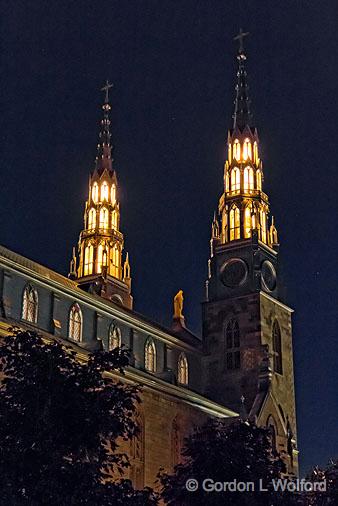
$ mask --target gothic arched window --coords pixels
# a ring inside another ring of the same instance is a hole
[[[258,148],[257,143],[255,140],[253,148],[254,157],[254,161],[257,165],[258,161]]]
[[[243,145],[243,159],[244,161],[248,159],[248,158],[251,159],[252,157],[252,149],[250,140],[247,138],[246,138]]]
[[[261,240],[266,243],[266,215],[264,211],[265,210],[260,210],[260,216],[261,234]]]
[[[116,186],[114,183],[111,188],[111,201],[113,205],[116,203]]]
[[[273,454],[277,454],[277,428],[276,423],[272,415],[269,415],[267,419],[266,426],[269,429],[270,433],[271,441],[271,445]]]
[[[108,229],[109,223],[109,213],[107,208],[103,207],[100,211],[99,222],[99,228],[104,230]]]
[[[121,332],[120,328],[112,324],[110,328],[109,335],[109,350],[113,350],[113,349],[121,347]]]
[[[116,230],[117,228],[117,211],[114,209],[112,213],[112,228]]]
[[[251,236],[252,225],[251,210],[250,205],[248,205],[245,207],[244,214],[244,237],[246,238],[250,238]]]
[[[282,346],[280,326],[276,320],[273,325],[272,334],[273,359],[273,361],[274,371],[280,374],[282,374],[283,370],[282,363]]]
[[[230,164],[232,160],[232,147],[230,142],[228,145],[228,160]]]
[[[98,201],[98,184],[96,182],[93,184],[92,191],[92,199],[94,203],[97,203]]]
[[[96,211],[93,207],[92,209],[90,209],[88,216],[88,229],[91,230],[96,228]]]
[[[238,139],[237,138],[234,142],[233,149],[233,157],[238,161],[240,161],[240,144]]]
[[[244,190],[246,191],[250,191],[254,189],[254,173],[252,168],[250,167],[246,167],[244,170]]]
[[[231,174],[231,191],[234,192],[239,192],[240,190],[240,171],[238,167],[236,167],[232,169]]]
[[[226,368],[229,370],[236,369],[240,369],[240,336],[239,325],[236,319],[232,319],[228,321],[226,326],[225,333],[226,360]]]
[[[101,186],[101,201],[108,201],[108,198],[109,190],[107,182],[103,182]]]
[[[240,238],[240,211],[238,207],[234,205],[231,209],[230,212],[230,241],[235,240]]]
[[[85,249],[84,260],[84,275],[87,275],[92,274],[93,270],[93,262],[94,252],[94,248],[92,244],[88,244]]]
[[[145,369],[149,372],[156,372],[156,349],[155,344],[152,338],[148,338],[145,345]]]
[[[75,341],[80,342],[82,341],[82,326],[83,322],[82,313],[80,307],[77,303],[75,303],[71,306],[69,314],[69,329],[68,336]]]
[[[111,250],[112,273],[113,276],[119,278],[120,266],[120,252],[118,247],[116,243]]]
[[[182,352],[179,357],[178,364],[178,383],[184,385],[188,385],[189,376],[188,365],[188,361],[186,355]]]
[[[262,174],[260,170],[257,170],[256,174],[257,190],[262,190]]]
[[[27,285],[24,290],[23,294],[22,313],[22,319],[32,323],[37,323],[38,307],[38,293],[31,285]]]

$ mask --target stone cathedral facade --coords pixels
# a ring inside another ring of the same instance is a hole
[[[166,328],[133,311],[131,268],[128,255],[124,251],[124,237],[120,227],[120,211],[118,178],[113,164],[109,114],[110,108],[107,82],[96,160],[89,177],[88,196],[84,211],[84,225],[72,257],[69,276],[65,277],[28,259],[0,246],[0,332],[3,336],[12,325],[36,331],[50,338],[56,336],[65,340],[82,353],[124,345],[132,349],[132,358],[125,377],[127,381],[142,386],[142,403],[138,410],[139,437],[127,446],[132,464],[128,474],[136,487],[153,486],[160,466],[170,470],[179,460],[184,437],[209,417],[230,418],[244,416],[262,425],[271,427],[272,438],[277,451],[281,452],[290,472],[298,473],[292,342],[292,311],[282,299],[278,269],[279,242],[267,195],[263,191],[264,176],[258,134],[250,109],[246,69],[246,55],[241,44],[237,57],[237,78],[233,123],[227,138],[227,159],[224,166],[224,184],[212,225],[205,298],[202,302],[203,336],[196,336],[186,327],[183,314],[183,295],[180,291],[175,298],[172,328]]]

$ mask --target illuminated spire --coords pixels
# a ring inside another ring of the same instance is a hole
[[[97,155],[95,161],[95,169],[101,174],[105,169],[112,170],[112,147],[110,142],[111,138],[109,112],[111,109],[109,102],[109,89],[114,86],[107,81],[105,86],[100,89],[105,92],[105,98],[104,103],[102,107],[104,113],[103,118],[101,121],[101,129],[99,135],[99,142],[97,148]]]
[[[237,55],[238,65],[236,91],[235,103],[235,108],[233,116],[233,128],[238,127],[241,131],[247,126],[252,127],[252,114],[250,111],[250,100],[248,94],[247,73],[245,67],[245,62],[247,58],[244,49],[243,42],[243,38],[250,34],[247,32],[244,33],[241,28],[239,34],[233,39],[239,41],[239,47]]]

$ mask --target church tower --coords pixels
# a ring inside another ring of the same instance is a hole
[[[210,255],[205,300],[203,304],[204,382],[205,394],[217,401],[256,421],[259,425],[270,426],[274,436],[276,448],[285,458],[289,471],[297,474],[296,425],[293,365],[291,316],[293,311],[282,300],[278,263],[279,244],[274,218],[270,218],[270,207],[268,197],[263,190],[264,176],[258,134],[251,111],[246,68],[247,57],[243,47],[243,38],[246,34],[241,31],[236,38],[240,43],[237,59],[237,77],[232,128],[228,131],[227,144],[227,159],[224,166],[224,187],[211,227]]]
[[[132,305],[130,269],[128,252],[123,263],[123,254],[124,238],[120,228],[120,210],[117,176],[113,166],[109,111],[112,109],[109,103],[109,89],[113,86],[107,82],[102,89],[105,93],[105,100],[102,107],[103,112],[94,169],[91,173],[89,179],[88,198],[85,204],[84,219],[84,228],[80,234],[77,255],[74,248],[69,277],[77,280],[80,287],[131,309]]]

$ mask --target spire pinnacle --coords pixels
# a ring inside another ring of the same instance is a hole
[[[252,114],[250,110],[250,100],[248,94],[247,73],[245,67],[245,62],[247,58],[244,49],[243,41],[244,37],[248,36],[250,32],[243,32],[242,28],[241,28],[238,35],[234,37],[234,40],[239,41],[239,47],[237,55],[238,65],[236,89],[235,105],[235,109],[233,117],[233,128],[239,127],[241,130],[246,126],[252,126]]]
[[[95,162],[95,167],[98,172],[103,172],[104,169],[112,170],[112,147],[110,143],[111,136],[110,129],[110,125],[109,112],[111,109],[109,102],[109,90],[114,86],[107,80],[105,85],[100,90],[105,92],[105,96],[104,103],[102,107],[104,113],[103,118],[101,121],[101,127],[99,135],[99,142],[97,148],[97,154]]]

